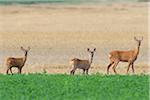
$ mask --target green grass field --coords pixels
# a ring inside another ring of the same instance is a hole
[[[2,75],[1,73],[0,78],[0,100],[148,100],[149,98],[149,75],[98,75],[100,74],[92,75],[77,75],[73,76],[67,75],[60,75],[40,74],[19,75]]]

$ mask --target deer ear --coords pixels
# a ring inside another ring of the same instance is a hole
[[[30,47],[28,47],[28,52],[30,49]]]
[[[94,51],[96,51],[96,48],[94,48]]]
[[[141,39],[137,39],[136,37],[133,38],[137,41],[142,41],[143,40],[143,36],[142,35]]]
[[[25,50],[22,46],[19,48],[22,48],[20,49],[24,51]]]
[[[133,40],[138,41],[136,37],[133,38],[135,39]]]
[[[87,48],[87,51],[89,51],[89,48]]]

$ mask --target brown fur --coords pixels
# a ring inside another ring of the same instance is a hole
[[[9,57],[8,57],[6,61],[7,69],[6,73],[8,74],[8,73],[10,69],[11,74],[13,74],[12,71],[12,67],[14,67],[18,68],[19,71],[17,72],[21,74],[22,69],[27,59],[27,55],[29,50],[31,49],[28,47],[28,50],[27,50],[22,47],[21,46],[21,50],[24,51],[24,55],[25,53],[24,57],[19,58]]]
[[[74,74],[77,68],[80,69],[84,70],[83,71],[83,74],[85,74],[85,70],[87,75],[88,73],[88,71],[92,63],[93,59],[94,53],[96,50],[96,48],[92,51],[89,50],[89,48],[87,49],[90,54],[90,59],[88,60],[83,60],[76,58],[71,59],[71,61],[70,62],[73,67],[73,68],[70,73],[73,74]]]
[[[137,41],[138,45],[136,49],[135,50],[123,51],[113,51],[109,53],[110,64],[108,65],[107,70],[108,75],[109,73],[109,69],[113,64],[113,69],[115,73],[117,73],[116,70],[116,68],[119,62],[128,62],[129,63],[127,71],[127,74],[131,65],[132,66],[132,70],[134,74],[134,63],[138,56],[140,48],[141,42],[143,40],[143,36],[141,40],[139,40],[135,37],[133,38]]]

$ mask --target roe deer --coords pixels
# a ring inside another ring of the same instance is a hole
[[[107,74],[109,74],[109,69],[113,64],[113,70],[115,73],[116,74],[117,73],[116,70],[115,70],[119,62],[128,62],[129,64],[128,63],[127,74],[131,65],[132,67],[132,71],[134,74],[134,63],[138,56],[140,48],[141,42],[143,40],[143,36],[141,39],[137,39],[135,36],[134,39],[137,43],[138,45],[137,46],[134,50],[124,51],[113,51],[109,53],[110,64],[108,65],[107,70]]]
[[[22,69],[27,59],[28,52],[30,49],[30,47],[27,48],[29,49],[24,49],[22,46],[21,49],[24,53],[24,57],[17,58],[11,57],[7,58],[6,62],[7,68],[6,74],[7,73],[8,74],[9,69],[12,75],[13,74],[12,71],[12,67],[17,67],[18,69],[18,73],[22,74],[21,73]]]
[[[71,74],[75,75],[74,74],[77,68],[82,69],[83,69],[83,74],[85,74],[85,70],[87,75],[88,73],[88,71],[93,61],[94,51],[95,53],[96,49],[95,47],[93,51],[91,51],[88,47],[87,50],[89,52],[90,56],[89,55],[89,60],[82,60],[77,58],[71,59],[71,63],[73,67],[73,68],[70,73]]]

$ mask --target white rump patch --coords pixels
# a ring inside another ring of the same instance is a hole
[[[111,58],[111,56],[113,55],[109,54],[109,58]]]

